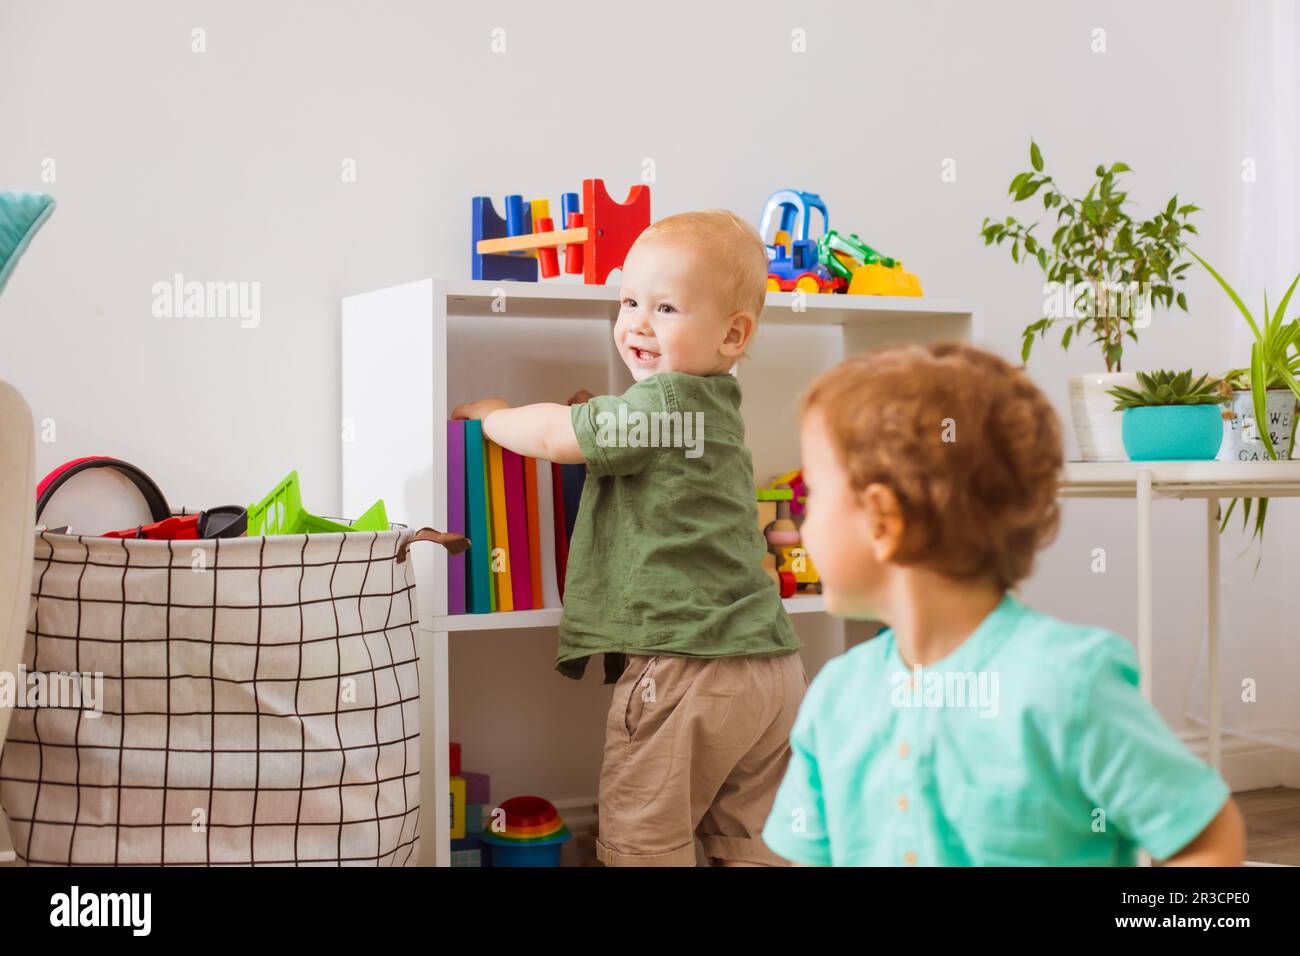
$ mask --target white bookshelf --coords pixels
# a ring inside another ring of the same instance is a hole
[[[429,279],[344,298],[342,305],[342,514],[358,514],[381,495],[392,518],[412,526],[447,528],[445,420],[458,402],[500,394],[513,403],[564,400],[580,387],[620,394],[633,382],[612,344],[612,326],[619,309],[618,288],[547,281],[531,283]],[[757,481],[798,466],[798,440],[794,409],[798,394],[814,377],[846,356],[883,344],[955,339],[976,342],[981,338],[980,312],[975,303],[948,299],[770,293],[750,357],[738,367],[747,433]],[[558,626],[562,608],[479,614],[448,615],[445,550],[420,544],[413,548],[420,621],[422,743],[421,748],[421,863],[449,865],[448,750],[451,714],[450,636],[466,641],[488,633],[518,632],[522,637]],[[822,618],[835,636],[833,654],[871,635],[872,625],[828,618],[821,596],[800,594],[784,602],[797,623]],[[593,795],[600,753],[590,754],[595,768],[572,786],[589,786]],[[475,768],[494,773],[491,761],[474,760]],[[553,706],[567,706],[559,692]]]

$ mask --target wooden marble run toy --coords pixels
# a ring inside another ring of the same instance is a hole
[[[634,185],[623,203],[615,202],[608,194],[602,179],[584,179],[580,206],[578,193],[564,193],[561,198],[561,228],[556,230],[547,199],[538,198],[525,202],[519,193],[505,196],[505,218],[498,215],[489,196],[472,198],[472,279],[538,281],[539,270],[543,278],[552,278],[560,274],[559,252],[563,247],[563,272],[583,275],[585,284],[603,285],[612,271],[621,268],[632,243],[650,223],[650,191],[647,185]]]
[[[900,262],[877,252],[853,234],[845,237],[830,229],[828,210],[818,194],[784,188],[773,193],[767,201],[760,219],[760,234],[767,245],[769,263],[768,290],[907,296],[922,296],[919,278],[903,269]],[[813,211],[821,213],[823,233],[818,239],[809,238]]]

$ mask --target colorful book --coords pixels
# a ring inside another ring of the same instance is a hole
[[[536,467],[537,501],[541,582],[542,607],[561,607],[557,570],[556,517],[553,491],[552,462],[535,460]]]
[[[447,531],[466,536],[466,513],[465,420],[449,420],[447,424]],[[449,554],[447,558],[448,576],[448,613],[453,615],[466,613],[466,552],[458,554]]]
[[[553,491],[552,495],[555,530],[555,561],[557,572],[557,585],[562,599],[564,590],[568,551],[568,536],[565,530],[567,524],[563,491],[563,477],[562,466],[558,463],[551,463]]]
[[[513,610],[533,609],[528,524],[523,457],[508,449],[501,448],[507,516],[508,562],[510,573]]]
[[[533,607],[539,608],[544,606],[542,599],[540,530],[538,508],[538,459],[523,457],[523,464],[527,519],[529,562]]]
[[[466,553],[466,602],[471,613],[487,613],[493,610],[492,586],[490,566],[491,540],[489,529],[488,500],[484,463],[485,455],[481,423],[475,420],[464,422],[465,502],[467,532],[471,545]]]
[[[493,590],[496,596],[496,611],[514,610],[511,560],[512,556],[509,551],[508,517],[502,447],[489,439],[485,442],[488,452],[488,480],[490,497],[489,504],[493,558]]]
[[[563,479],[563,494],[565,502],[565,528],[566,538],[571,540],[577,516],[583,488],[586,478],[586,467],[584,463],[559,465]]]
[[[483,468],[485,513],[487,518],[488,560],[488,588],[490,608],[492,612],[498,611],[497,594],[497,587],[491,554],[492,529],[491,506],[491,482],[488,468],[490,459],[488,440],[484,435],[483,446]]]

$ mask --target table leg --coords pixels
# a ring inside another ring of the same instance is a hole
[[[1152,700],[1152,648],[1153,640],[1152,601],[1152,551],[1151,530],[1152,474],[1149,469],[1139,469],[1136,478],[1137,542],[1137,640],[1140,675],[1140,687],[1143,698]]]
[[[1147,701],[1152,701],[1152,656],[1153,634],[1152,605],[1152,550],[1151,531],[1152,475],[1149,469],[1139,469],[1136,478],[1137,546],[1138,633],[1137,637],[1141,693]],[[1152,866],[1151,856],[1144,850],[1138,853],[1138,865],[1144,867]]]
[[[1211,498],[1207,500],[1207,580],[1206,584],[1207,604],[1207,646],[1209,694],[1208,713],[1208,753],[1210,765],[1217,769],[1221,768],[1222,758],[1222,700],[1220,678],[1220,621],[1221,607],[1219,539],[1219,499]]]

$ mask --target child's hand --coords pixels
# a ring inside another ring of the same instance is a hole
[[[457,406],[451,411],[451,419],[456,420],[464,419],[477,420],[483,420],[490,412],[511,407],[503,398],[495,397],[474,402],[464,403]]]

